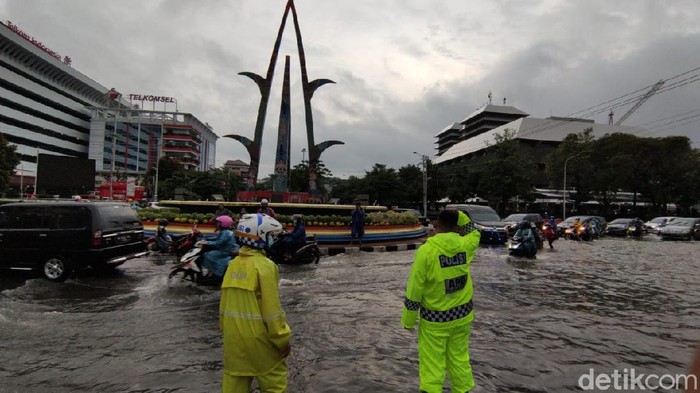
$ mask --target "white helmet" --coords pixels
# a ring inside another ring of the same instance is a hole
[[[239,219],[238,224],[234,232],[237,240],[240,244],[259,249],[265,249],[272,245],[276,240],[278,235],[283,231],[282,225],[275,219],[265,214],[260,213],[256,214],[245,214]]]

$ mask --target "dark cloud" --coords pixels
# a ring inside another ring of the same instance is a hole
[[[296,4],[304,41],[309,79],[328,78],[338,83],[322,87],[313,98],[316,142],[337,138],[347,144],[330,148],[321,158],[336,175],[362,174],[377,162],[396,168],[420,160],[412,152],[433,153],[436,134],[447,125],[458,122],[485,103],[490,90],[499,105],[506,96],[509,104],[537,117],[570,115],[700,66],[700,31],[696,19],[700,12],[700,3],[692,0],[639,2],[634,0],[569,2],[550,0],[522,2],[501,0],[489,2],[395,0],[380,2],[368,0],[345,1],[297,0]],[[260,96],[256,85],[237,73],[247,71],[265,74],[286,1],[212,0],[201,2],[178,0],[144,2],[131,0],[117,2],[0,0],[0,13],[59,53],[72,56],[74,68],[100,83],[127,93],[149,93],[177,97],[180,111],[186,111],[211,124],[219,136],[234,133],[252,137]],[[271,172],[279,111],[284,55],[292,56],[292,163],[300,162],[306,141],[296,42],[291,17],[285,30],[266,120],[261,173]],[[682,113],[698,109],[700,91],[696,82],[655,95],[626,121],[625,125],[651,125],[650,135],[684,134],[697,140],[699,122],[682,121]],[[229,159],[248,160],[247,152],[238,142],[221,137],[217,150],[217,166]],[[607,113],[590,114],[597,122],[607,122]],[[614,110],[620,117],[631,104]]]

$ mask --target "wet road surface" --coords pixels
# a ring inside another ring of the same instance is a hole
[[[685,373],[695,345],[700,341],[700,256],[700,242],[662,242],[650,235],[643,240],[603,239],[592,242],[556,241],[554,251],[543,250],[534,261],[509,257],[503,247],[481,247],[473,264],[475,316],[470,350],[478,392],[579,392],[578,377],[593,368],[597,374],[634,367],[639,373]],[[110,275],[87,271],[61,284],[0,272],[0,392],[219,392],[222,367],[221,338],[218,328],[219,291],[166,279],[172,260],[159,255],[129,262]],[[280,295],[293,333],[293,355],[288,359],[290,392],[405,392],[418,390],[416,332],[401,329],[400,318],[406,280],[415,251],[343,254],[323,258],[317,266],[281,267]]]

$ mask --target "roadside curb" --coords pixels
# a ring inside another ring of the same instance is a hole
[[[357,253],[361,251],[366,252],[388,252],[397,251],[414,250],[424,243],[422,241],[418,242],[402,244],[382,245],[373,245],[351,246],[353,245],[343,246],[336,245],[318,246],[322,256],[331,256],[343,253]]]

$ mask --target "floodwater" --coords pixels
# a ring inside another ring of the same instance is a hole
[[[543,250],[534,261],[511,258],[503,247],[480,247],[472,266],[476,318],[469,346],[478,392],[576,392],[581,375],[593,369],[596,374],[635,369],[638,374],[686,374],[694,347],[700,340],[700,257],[700,242],[662,242],[649,235],[645,240],[603,239],[592,242],[556,241],[554,251]],[[113,274],[102,276],[88,271],[61,284],[4,273],[0,278],[0,392],[219,392],[222,369],[221,337],[218,328],[219,291],[166,280],[172,261],[159,255],[128,262]],[[293,355],[288,359],[290,392],[399,392],[418,391],[416,332],[401,329],[400,320],[406,280],[415,251],[396,252],[343,254],[323,258],[317,266],[282,267],[280,288],[283,306],[293,331]]]

